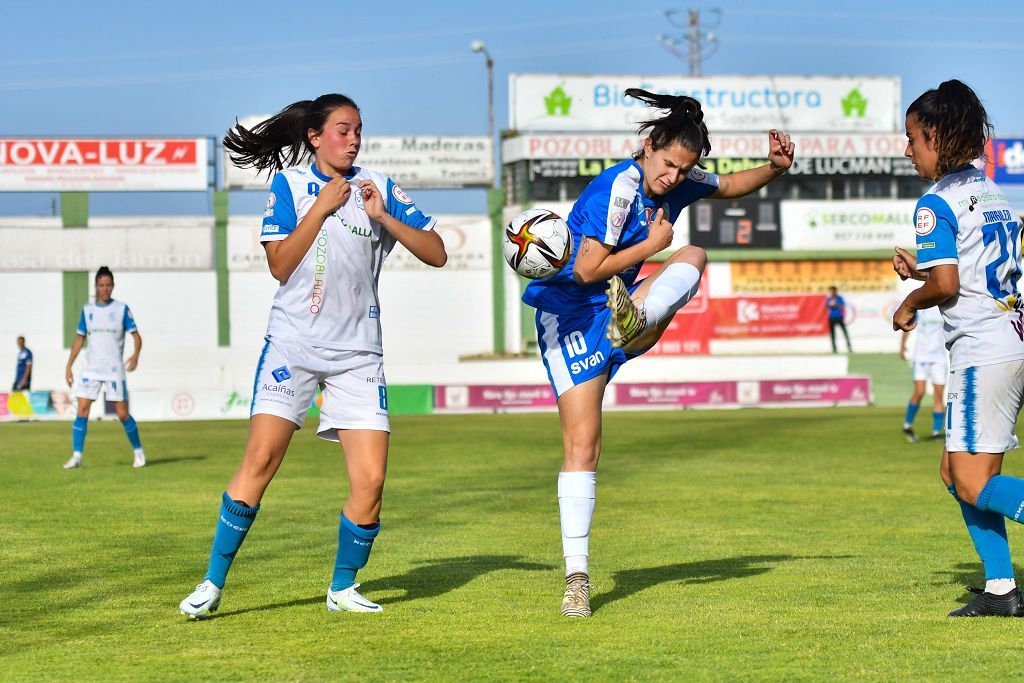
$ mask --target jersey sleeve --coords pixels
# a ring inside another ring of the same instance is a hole
[[[88,336],[88,330],[86,324],[85,313],[84,315],[84,308],[80,314],[80,317],[76,331],[77,334],[83,336]]]
[[[297,222],[295,207],[290,187],[284,175],[279,172],[272,182],[264,214],[260,239],[261,243],[266,242],[283,240],[296,228]]]
[[[123,326],[126,333],[137,331],[137,326],[131,313],[129,308],[126,304],[124,307],[123,320]]]
[[[29,349],[25,349],[26,354],[25,359],[26,364],[31,365],[33,361],[33,357],[32,353]]]
[[[617,245],[623,230],[635,208],[635,201],[640,180],[639,170],[633,165],[614,176],[609,183],[602,178],[593,182],[603,182],[585,197],[582,212],[583,221],[579,224],[583,236],[595,239],[606,245],[613,247]]]
[[[667,219],[674,223],[683,209],[699,200],[709,196],[718,190],[720,181],[719,176],[695,167],[691,169],[683,183],[682,183],[670,193],[663,205],[668,214]]]
[[[391,179],[387,178],[386,196],[384,197],[387,213],[394,218],[413,228],[425,230],[433,230],[436,224],[436,219],[426,215],[417,207],[412,198],[403,191],[401,187]]]
[[[923,270],[939,265],[959,263],[956,242],[958,223],[956,217],[946,201],[936,194],[927,194],[918,201],[915,213],[915,228],[916,234],[918,269]]]

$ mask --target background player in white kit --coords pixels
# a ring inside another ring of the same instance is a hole
[[[279,171],[272,182],[261,233],[271,273],[280,283],[270,314],[265,345],[257,365],[249,433],[243,460],[223,495],[207,574],[196,590],[178,605],[181,612],[196,619],[217,611],[227,572],[257,513],[262,496],[279,467],[294,432],[301,427],[318,385],[324,390],[318,437],[342,443],[351,491],[340,517],[337,556],[326,605],[330,611],[381,612],[381,608],[356,592],[355,574],[366,564],[378,531],[390,429],[382,350],[377,283],[383,261],[397,241],[425,264],[441,268],[448,258],[434,224],[390,178],[354,164],[361,145],[362,123],[358,107],[347,95],[331,94],[295,103],[248,131],[238,124],[223,140],[235,164]],[[311,165],[292,166],[309,155],[314,159]]]
[[[992,130],[987,113],[972,89],[955,79],[921,95],[906,111],[907,151],[920,175],[937,182],[917,204],[915,223],[918,250],[916,258],[898,248],[893,265],[902,278],[912,277],[926,282],[907,297],[893,316],[894,329],[913,330],[916,311],[938,305],[944,321],[951,369],[947,385],[946,445],[939,471],[951,494],[956,498],[986,574],[986,587],[967,605],[950,613],[954,617],[997,616],[1024,616],[1024,604],[1015,583],[1004,517],[1024,523],[1024,480],[1000,474],[1004,452],[1019,447],[1013,428],[1024,401],[1024,314],[1018,284],[1021,273],[1021,224],[1001,190],[972,161],[981,157]]]
[[[94,277],[95,301],[86,304],[83,308],[64,376],[69,387],[74,387],[73,395],[77,398],[77,412],[73,427],[73,455],[64,465],[64,469],[81,468],[89,414],[93,401],[97,400],[102,389],[107,400],[112,402],[134,452],[133,466],[137,468],[145,466],[146,460],[135,420],[129,413],[126,374],[136,369],[143,342],[127,304],[111,299],[114,285],[113,274],[107,266],[101,266]],[[73,364],[87,339],[86,362],[79,375],[78,383],[74,383]],[[126,333],[132,334],[134,349],[127,362],[123,360],[124,340]]]
[[[913,423],[919,409],[928,382],[932,383],[934,402],[933,409],[931,439],[937,439],[943,437],[943,423],[945,415],[945,385],[949,370],[948,355],[946,350],[942,316],[938,309],[934,307],[918,311],[916,319],[914,351],[911,363],[914,385],[912,396],[908,404],[903,425],[903,432],[909,443],[917,443],[918,439],[913,430]],[[904,330],[900,341],[900,358],[906,361],[907,341],[911,332]]]

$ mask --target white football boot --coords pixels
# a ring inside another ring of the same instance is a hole
[[[218,588],[208,580],[204,581],[196,587],[195,591],[183,600],[179,606],[179,611],[193,619],[205,619],[218,610],[221,600],[222,590]]]
[[[73,454],[72,456],[63,466],[64,469],[69,469],[78,468],[82,467],[82,459],[81,455],[77,454]]]
[[[146,466],[146,457],[144,452],[142,448],[134,450],[134,455],[133,468],[140,468]]]
[[[328,611],[343,611],[363,613],[378,613],[384,611],[381,606],[370,601],[358,593],[355,589],[361,584],[357,583],[348,588],[337,591],[332,591],[328,589],[326,602]]]

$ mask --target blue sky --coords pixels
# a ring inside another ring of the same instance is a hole
[[[680,32],[665,19],[665,9],[721,8],[718,51],[705,62],[704,74],[891,75],[902,78],[903,107],[924,90],[952,77],[964,79],[981,95],[1001,135],[1024,135],[1024,94],[1019,69],[1024,62],[1024,4],[1003,0],[976,6],[957,2],[890,2],[866,0],[857,3],[787,2],[645,3],[630,11],[625,3],[594,0],[491,2],[472,1],[432,2],[325,3],[285,12],[299,4],[281,1],[140,3],[115,0],[86,3],[22,2],[5,6],[6,37],[0,44],[0,135],[221,135],[237,116],[276,111],[291,102],[334,90],[350,94],[362,107],[365,135],[486,133],[486,83],[483,57],[468,50],[470,40],[484,40],[495,61],[496,127],[507,122],[507,75],[516,72],[686,74],[686,64],[658,45],[658,34]],[[94,214],[207,213],[210,199],[199,193],[148,194],[93,194],[90,205]],[[487,204],[482,190],[417,192],[418,203],[429,212],[482,212]],[[51,194],[18,194],[5,196],[0,214],[50,214]],[[230,202],[234,213],[259,213],[264,198],[257,193],[234,193]]]

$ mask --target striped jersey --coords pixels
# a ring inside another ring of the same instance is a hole
[[[387,230],[368,216],[357,186],[363,180],[371,180],[381,192],[389,215],[414,228],[432,230],[436,221],[421,212],[410,197],[390,177],[355,165],[345,178],[353,187],[347,202],[324,221],[317,237],[291,276],[277,290],[269,317],[267,337],[294,339],[306,344],[334,350],[352,350],[382,353],[378,280],[384,259],[395,245],[395,240]],[[297,226],[313,205],[320,190],[330,179],[313,165],[289,168],[276,175],[272,183],[264,215],[260,239],[263,243],[285,239]]]

